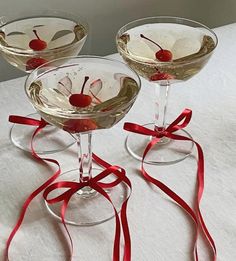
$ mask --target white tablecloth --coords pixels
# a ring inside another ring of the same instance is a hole
[[[191,108],[193,112],[192,121],[187,128],[197,142],[201,144],[205,154],[205,191],[201,205],[201,209],[207,225],[216,243],[218,252],[218,261],[236,261],[236,126],[236,120],[235,116],[236,106],[236,23],[215,29],[219,39],[219,44],[212,58],[200,73],[187,82],[172,87],[169,104],[168,121],[173,121],[181,112],[185,108]],[[133,193],[128,206],[128,216],[132,239],[132,261],[188,261],[193,260],[192,248],[194,232],[193,223],[183,210],[156,188],[152,189],[144,181],[139,174],[140,163],[127,154],[124,147],[124,141],[127,134],[122,128],[124,121],[140,123],[152,122],[154,115],[154,109],[152,105],[154,101],[154,89],[144,82],[141,92],[135,104],[124,120],[111,129],[104,131],[98,140],[94,135],[94,152],[111,163],[120,165],[126,168],[127,174],[133,185]],[[0,145],[0,244],[1,260],[6,240],[16,221],[23,202],[32,191],[48,178],[53,170],[34,161],[30,155],[12,145],[9,139],[9,131],[8,114],[26,115],[34,111],[23,92],[24,77],[9,81],[0,83],[0,106],[1,110]],[[46,210],[41,196],[38,196],[31,204],[23,224],[13,241],[10,251],[10,260],[17,261],[29,260],[34,261],[69,260],[69,252],[67,242],[63,235],[63,228]],[[74,243],[74,260],[91,261],[103,261],[112,259],[112,250],[114,230],[114,219],[100,225],[89,227],[69,227]],[[164,182],[186,200],[189,204],[193,203],[196,181],[196,160],[193,156],[175,165],[165,166],[148,166],[149,173]],[[61,163],[62,172],[76,167],[77,161],[75,155],[76,147],[74,146],[65,151],[50,155]],[[199,257],[201,261],[211,260],[207,249],[201,240]]]

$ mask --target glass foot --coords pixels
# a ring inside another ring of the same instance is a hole
[[[110,202],[100,194],[89,187],[84,187],[72,196],[68,205],[66,212],[65,221],[67,224],[81,226],[90,226],[102,223],[114,217],[114,211],[112,206]],[[106,190],[112,201],[117,210],[120,211],[123,202],[128,197],[130,193],[130,188],[123,182],[112,188]],[[77,181],[79,176],[78,169],[74,169],[64,173],[56,181]],[[45,201],[46,206],[49,212],[55,217],[60,220],[61,203],[49,204]],[[50,193],[50,198],[58,196],[63,192],[62,189],[55,191]],[[101,173],[102,169],[92,168],[92,175],[95,176],[100,173]],[[111,175],[101,182],[107,182],[115,180],[115,176]]]
[[[183,160],[191,154],[193,147],[193,142],[189,141],[181,141],[173,140],[165,137],[151,149],[146,156],[144,162],[148,164],[161,164],[165,165],[169,164],[173,164]],[[126,142],[126,148],[129,153],[135,158],[141,161],[142,159],[143,153],[147,145],[151,140],[152,137],[138,134],[132,133],[127,136]],[[192,138],[188,132],[184,130],[181,130],[174,133],[180,135],[190,138]],[[154,129],[154,123],[142,125],[150,129]]]
[[[35,138],[34,144],[34,148],[37,154],[48,154],[57,152],[62,151],[69,147],[75,143],[75,139],[67,132],[53,126],[49,125],[44,127],[40,132]],[[13,124],[13,125],[10,131],[10,138],[13,144],[17,147],[25,151],[31,152],[30,142],[32,135],[36,127],[27,125]],[[36,113],[34,113],[26,116],[35,119],[40,119],[40,116]]]

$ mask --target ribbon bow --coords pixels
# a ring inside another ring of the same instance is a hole
[[[117,166],[110,166],[104,170],[99,174],[95,177],[87,181],[83,182],[76,182],[62,181],[54,183],[45,189],[43,195],[46,201],[50,204],[54,204],[59,202],[63,202],[61,208],[61,219],[67,233],[69,237],[72,251],[73,253],[73,244],[72,239],[66,226],[65,217],[67,207],[72,196],[79,190],[86,186],[88,186],[95,190],[103,196],[110,202],[112,206],[114,211],[116,224],[114,244],[113,251],[113,261],[120,261],[120,233],[121,229],[120,222],[123,230],[125,244],[124,251],[124,261],[131,261],[131,248],[130,237],[127,219],[126,212],[127,205],[129,197],[123,202],[121,209],[121,222],[117,211],[111,199],[108,194],[104,189],[104,187],[111,188],[123,181],[131,188],[131,184],[129,180],[126,176],[125,170]],[[65,192],[58,196],[57,197],[48,199],[49,194],[53,191],[59,188],[69,188]],[[99,182],[111,174],[115,174],[117,178],[115,181],[108,183]],[[99,158],[95,155],[96,160],[100,161]]]
[[[152,130],[140,125],[128,122],[124,124],[124,129],[128,131],[144,135],[152,136],[158,138],[157,143],[163,136],[168,137],[173,139],[178,136],[174,135],[173,134],[173,133],[186,127],[189,123],[191,119],[192,113],[193,112],[189,109],[185,109],[176,119],[176,120],[171,123],[167,128],[162,131],[160,131]]]
[[[212,260],[216,261],[217,255],[216,247],[214,241],[209,232],[207,228],[201,213],[200,208],[200,204],[204,189],[204,157],[203,152],[201,146],[197,142],[190,138],[181,135],[175,134],[175,132],[184,128],[188,125],[191,119],[192,113],[191,109],[185,109],[167,128],[160,132],[158,131],[149,129],[140,125],[128,122],[124,124],[124,129],[128,131],[144,135],[152,136],[153,138],[147,145],[143,153],[141,167],[141,172],[145,180],[153,184],[158,187],[166,194],[186,211],[194,221],[196,228],[196,234],[194,248],[194,257],[196,261],[198,261],[198,251],[197,242],[199,234],[199,229],[203,229],[202,230],[207,241],[212,250],[213,254],[213,258]],[[196,201],[196,212],[178,195],[163,183],[157,179],[154,178],[148,174],[144,167],[144,161],[146,156],[151,149],[155,144],[159,142],[162,137],[167,137],[174,140],[191,141],[196,145],[198,154],[197,171],[197,193],[195,201]]]
[[[44,198],[49,204],[53,204],[62,201],[61,214],[61,219],[70,241],[71,249],[71,260],[73,253],[73,242],[70,234],[65,222],[65,216],[67,207],[71,198],[77,191],[86,186],[89,186],[106,198],[111,204],[113,208],[116,222],[115,236],[113,250],[113,261],[120,261],[120,245],[121,225],[123,230],[124,242],[124,248],[123,261],[131,261],[131,242],[126,211],[127,211],[127,204],[129,199],[129,195],[122,205],[119,218],[118,212],[108,194],[103,188],[111,188],[117,185],[122,181],[126,183],[128,187],[132,190],[131,182],[128,178],[124,169],[120,167],[111,165],[94,154],[92,155],[95,162],[105,169],[95,177],[85,182],[75,182],[63,181],[52,183],[57,179],[61,172],[60,165],[56,160],[47,158],[42,158],[35,152],[33,144],[35,137],[48,123],[42,119],[38,120],[31,118],[13,115],[9,115],[9,121],[13,123],[37,126],[32,135],[31,144],[32,155],[38,160],[40,161],[53,163],[57,165],[58,169],[51,177],[38,188],[30,194],[24,203],[20,214],[15,226],[9,236],[6,244],[5,259],[9,261],[9,247],[15,235],[19,229],[23,221],[29,205],[34,198],[42,192]],[[67,188],[69,189],[56,198],[48,199],[48,195],[54,190],[59,188]],[[117,177],[114,181],[107,183],[102,182],[102,180],[113,173]]]

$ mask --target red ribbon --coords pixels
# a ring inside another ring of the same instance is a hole
[[[217,255],[216,247],[214,241],[209,232],[206,226],[200,210],[200,204],[204,189],[204,157],[203,152],[201,146],[197,142],[190,138],[173,133],[184,128],[187,126],[191,119],[192,111],[186,108],[177,118],[177,119],[172,123],[161,133],[144,127],[137,124],[129,123],[124,123],[124,129],[128,131],[144,135],[152,136],[153,138],[147,145],[145,149],[142,157],[141,172],[146,181],[150,182],[155,185],[171,198],[184,209],[193,220],[195,224],[196,230],[195,242],[194,247],[194,258],[198,261],[198,249],[197,244],[199,233],[199,229],[201,228],[213,253],[213,258],[212,260],[216,261]],[[198,154],[197,183],[196,208],[196,212],[178,195],[163,183],[148,174],[144,167],[144,161],[146,156],[153,146],[159,142],[162,137],[167,137],[174,140],[191,141],[196,145]]]
[[[34,138],[47,124],[43,119],[37,120],[30,118],[13,115],[11,115],[8,120],[13,123],[24,124],[33,126],[37,126],[37,128],[32,135],[31,144],[32,155],[38,160],[53,163],[57,165],[58,169],[49,179],[33,192],[29,196],[24,203],[19,217],[6,243],[5,259],[9,261],[9,249],[11,242],[22,223],[28,207],[30,203],[37,195],[43,191],[43,197],[49,204],[53,204],[62,201],[61,214],[61,219],[70,241],[71,249],[71,260],[73,253],[73,241],[65,222],[65,216],[67,207],[72,196],[80,189],[86,186],[89,186],[106,198],[111,204],[114,210],[116,224],[113,251],[113,261],[120,261],[120,245],[121,225],[123,230],[124,242],[124,248],[123,261],[131,261],[131,242],[127,217],[127,205],[129,197],[123,202],[120,213],[120,217],[111,199],[108,194],[104,189],[113,187],[117,185],[121,182],[125,182],[131,191],[132,189],[131,182],[127,177],[124,169],[118,166],[113,166],[101,159],[97,155],[93,154],[93,160],[105,169],[95,177],[85,182],[76,182],[62,181],[51,184],[61,173],[60,165],[55,159],[43,158],[39,157],[34,150],[33,146]],[[66,188],[67,190],[59,196],[55,198],[48,199],[48,195],[54,190],[59,188]],[[111,174],[114,174],[117,178],[113,181],[108,183],[100,182],[105,178]]]
[[[48,124],[45,120],[41,118],[41,120],[38,120],[31,118],[15,115],[10,115],[9,118],[9,122],[11,122],[17,124],[27,125],[39,127],[41,129],[37,131],[38,132],[32,135],[34,136],[43,128]]]

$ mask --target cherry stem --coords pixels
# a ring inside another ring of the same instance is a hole
[[[38,35],[36,30],[33,30],[34,33],[38,40],[41,40]]]
[[[66,86],[60,81],[57,83],[61,84],[64,88]]]
[[[90,79],[89,78],[88,76],[85,76],[84,82],[82,87],[81,94],[83,94],[86,82]]]
[[[152,40],[146,37],[142,34],[140,34],[140,37],[145,39],[151,42],[157,46],[162,50],[164,49],[158,44]]]

